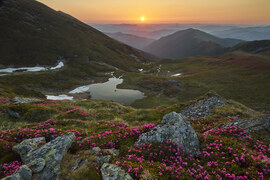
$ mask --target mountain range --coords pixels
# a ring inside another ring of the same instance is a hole
[[[106,33],[108,36],[114,39],[124,43],[138,49],[143,50],[147,45],[151,44],[154,40],[149,38],[141,37],[135,35],[118,32],[119,33]]]
[[[242,40],[225,38],[226,39],[219,38],[204,32],[196,29],[190,28],[191,29],[182,30],[167,36],[163,37],[147,46],[144,50],[148,52],[163,58],[178,58],[190,56],[198,56],[196,55],[207,56],[218,55],[223,53],[227,51],[228,47],[231,47],[243,41]]]

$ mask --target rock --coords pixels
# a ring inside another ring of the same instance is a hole
[[[126,172],[119,167],[119,166],[112,164],[105,163],[101,168],[102,179],[105,180],[132,180],[132,177]]]
[[[253,131],[267,130],[270,131],[270,116],[268,115],[264,115],[266,116],[261,116],[253,118],[241,119],[234,120],[221,124],[211,130],[219,128],[220,129],[225,129],[229,127],[236,126],[244,129],[246,133],[245,135],[250,136]],[[211,131],[210,129],[208,132]]]
[[[213,96],[200,100],[194,104],[188,106],[183,109],[180,113],[186,118],[194,119],[197,118],[206,117],[210,115],[211,111],[214,107],[227,105],[226,100],[218,96]]]
[[[78,158],[75,162],[73,166],[71,168],[72,172],[73,171],[80,168],[80,167],[84,166],[87,162],[87,160],[85,159]]]
[[[41,158],[38,158],[34,160],[27,164],[27,166],[31,168],[32,169],[34,173],[38,173],[42,171],[44,168],[46,164],[45,160]]]
[[[104,149],[105,152],[108,152],[114,156],[119,156],[120,153],[119,150],[115,149],[116,148],[113,148],[109,149]]]
[[[181,146],[185,151],[185,152],[194,154],[198,152],[199,150],[199,141],[197,135],[194,130],[190,123],[183,118],[181,114],[177,114],[175,111],[164,116],[162,120],[162,123],[151,129],[151,131],[141,134],[135,144],[140,145],[145,144],[143,143],[162,142],[168,140]]]
[[[99,166],[99,168],[105,163],[109,163],[111,158],[111,155],[107,155],[103,156],[96,156],[96,161],[95,161],[97,165],[98,168]]]
[[[101,150],[99,147],[94,147],[94,149],[93,147],[91,151],[95,154],[99,153]]]
[[[23,141],[19,144],[15,146],[12,147],[13,151],[20,155],[21,159],[24,160],[26,155],[31,151],[32,151],[38,148],[38,147],[41,143],[45,142],[45,138],[44,137],[40,137],[38,138],[28,139]]]
[[[18,113],[10,109],[7,110],[7,111],[10,117],[17,119],[20,119],[21,117],[22,116]]]
[[[13,174],[9,176],[2,179],[3,180],[31,180],[32,176],[32,172],[30,168],[25,165],[22,166]]]
[[[64,155],[67,151],[68,149],[71,145],[75,138],[74,134],[72,133],[67,133],[66,135],[60,136],[41,147],[37,149],[33,150],[30,150],[26,155],[25,152],[26,152],[33,147],[31,143],[28,141],[32,142],[34,140],[26,140],[24,141],[20,144],[14,147],[14,150],[18,151],[18,150],[23,148],[24,152],[20,154],[24,164],[28,164],[32,167],[33,167],[35,172],[40,172],[40,177],[39,179],[43,180],[52,179],[56,180],[59,179],[60,168],[60,164]]]
[[[42,101],[40,99],[28,98],[27,98],[16,97],[12,99],[12,102],[16,104],[17,103],[28,103]]]

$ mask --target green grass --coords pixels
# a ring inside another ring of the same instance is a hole
[[[123,88],[137,89],[145,93],[147,97],[132,104],[135,107],[146,108],[163,105],[169,105],[190,100],[202,95],[212,90],[228,99],[232,99],[256,110],[266,112],[270,112],[270,73],[269,69],[270,65],[270,57],[262,54],[252,54],[240,52],[233,52],[217,57],[193,57],[174,60],[165,60],[161,62],[161,72],[157,73],[157,68],[160,63],[157,63],[148,69],[149,71],[143,74],[133,73],[128,72],[124,74],[124,82],[118,87]],[[174,80],[182,86],[175,93],[167,83],[163,83],[169,80]],[[176,73],[182,73],[183,75],[179,77],[171,77],[171,75]]]

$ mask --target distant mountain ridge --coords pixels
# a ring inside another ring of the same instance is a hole
[[[230,29],[224,30],[214,31],[210,33],[214,35],[223,38],[233,38],[242,39],[248,41],[262,40],[266,40],[266,39],[270,40],[270,26],[260,26],[256,27],[235,27]]]
[[[125,33],[118,32],[116,33],[105,33],[105,34],[114,39],[124,43],[138,49],[143,50],[143,49],[154,41],[154,39],[147,38]]]
[[[270,40],[262,40],[258,41],[244,42],[238,44],[231,49],[231,51],[237,51],[235,50],[242,51],[252,53],[261,53],[270,52]]]
[[[80,57],[86,61],[101,61],[119,68],[127,69],[141,62],[142,62],[155,57],[144,52],[135,49],[112,39],[95,29],[83,23],[71,16],[62,12],[56,11],[37,1],[33,0],[7,0],[2,2],[0,13],[0,65],[5,66],[23,66],[48,65],[56,64],[59,57],[64,57],[68,61],[73,59],[73,57]]]
[[[218,55],[223,53],[227,51],[228,47],[231,47],[243,41],[236,39],[222,39],[201,31],[195,29],[189,28],[190,29],[183,30],[161,38],[159,40],[155,41],[148,46],[144,49],[145,51],[153,54],[163,58],[178,58],[190,56],[195,56],[199,55],[206,56]]]

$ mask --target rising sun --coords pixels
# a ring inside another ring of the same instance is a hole
[[[142,22],[146,20],[145,19],[144,17],[141,17],[141,20]]]

